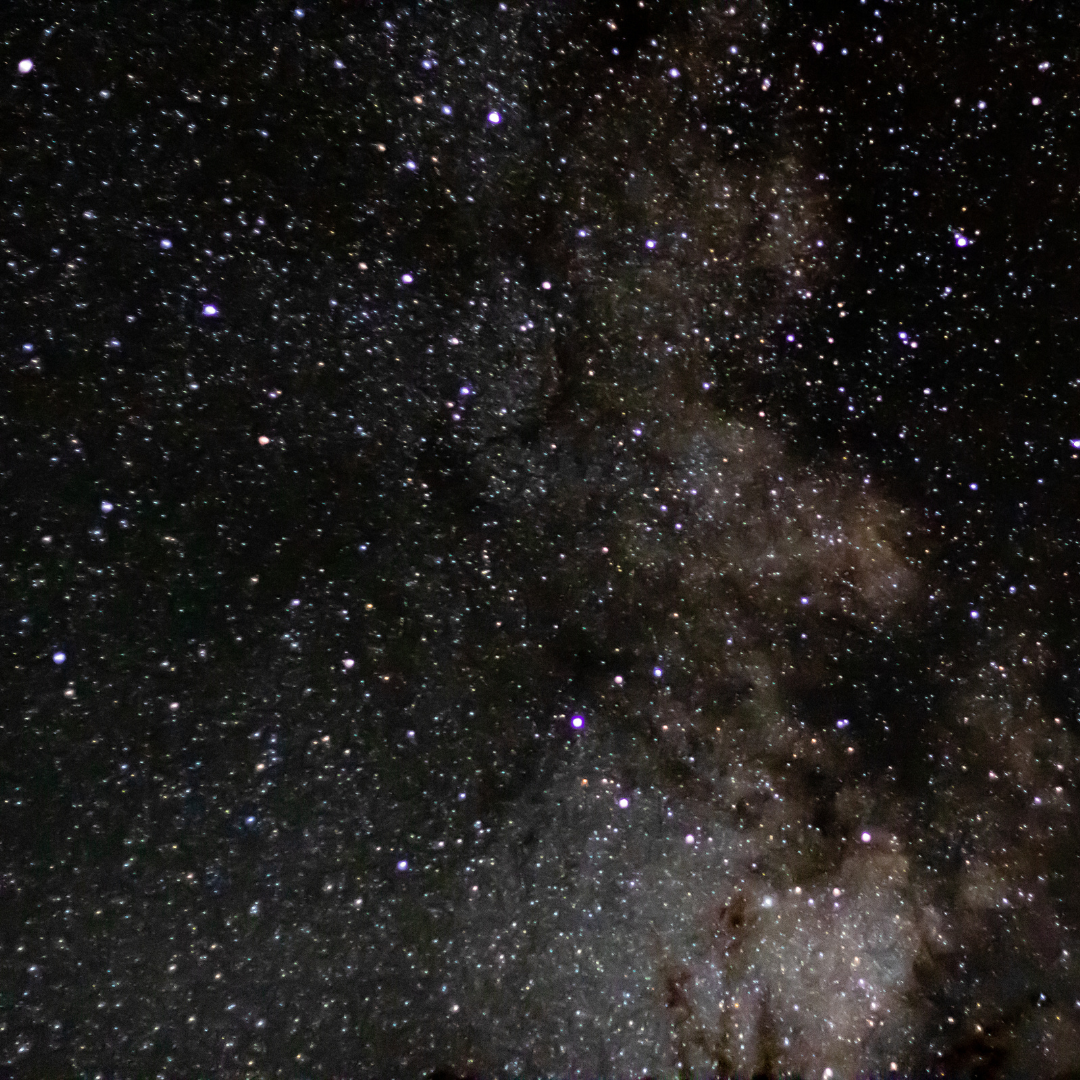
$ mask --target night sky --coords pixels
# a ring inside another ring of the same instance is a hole
[[[1070,3],[556,0],[263,3],[19,2],[5,6],[0,42],[0,1075],[36,1077],[533,1077],[1074,1078],[1080,1075],[1080,626],[1079,29]]]

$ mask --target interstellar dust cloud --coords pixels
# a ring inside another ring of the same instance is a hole
[[[527,1075],[909,1075],[936,1062],[967,1069],[1014,1054],[1044,1075],[1071,1066],[1080,1048],[1072,1001],[1042,1012],[1031,1004],[1036,969],[1066,997],[1073,943],[1050,912],[1047,862],[1068,857],[1053,828],[1068,802],[1059,775],[1076,748],[1034,691],[1040,645],[1020,628],[1002,627],[994,651],[959,652],[926,629],[949,586],[924,567],[938,538],[933,525],[852,458],[806,459],[788,444],[784,418],[749,406],[755,375],[831,268],[821,251],[840,231],[830,216],[828,187],[780,137],[754,159],[734,153],[735,128],[699,121],[744,71],[735,58],[743,38],[714,13],[703,36],[673,35],[655,46],[665,64],[587,102],[565,134],[563,203],[574,224],[545,249],[574,312],[546,350],[507,361],[507,434],[474,459],[490,515],[505,524],[483,541],[491,590],[507,590],[507,614],[473,650],[476,672],[501,671],[525,705],[492,704],[504,749],[528,753],[540,703],[555,698],[550,720],[574,745],[537,757],[539,775],[477,827],[495,834],[465,872],[433,964],[447,972],[436,996],[455,1069]],[[1017,924],[1035,928],[1038,957],[1009,946]]]

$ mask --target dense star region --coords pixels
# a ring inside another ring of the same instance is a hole
[[[1080,1076],[1080,863],[1077,858],[1080,367],[1076,356],[1080,36],[1069,4],[613,0],[276,4],[10,4],[2,34],[0,416],[0,1065],[14,1076],[126,1077],[872,1077],[1060,1078]]]

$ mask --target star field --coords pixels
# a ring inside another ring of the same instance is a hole
[[[127,1077],[1070,1077],[1080,1070],[1080,889],[1075,826],[1080,712],[1076,610],[1080,376],[1075,360],[1077,32],[1067,5],[728,2],[419,3],[16,5],[2,37],[0,453],[0,1065],[14,1076]]]

